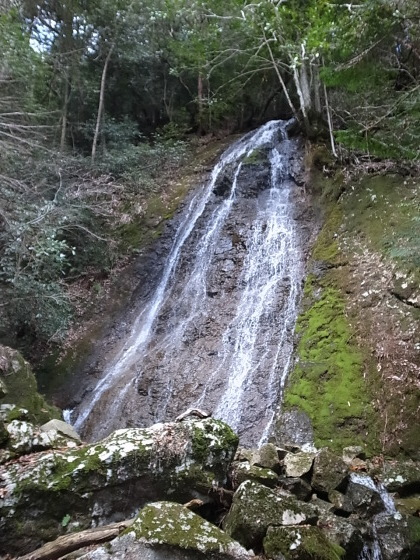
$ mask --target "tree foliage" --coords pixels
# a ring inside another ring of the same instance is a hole
[[[134,193],[154,188],[157,173],[169,162],[178,162],[185,150],[185,134],[223,133],[247,129],[271,118],[296,118],[307,135],[329,137],[334,154],[418,161],[420,141],[420,11],[416,0],[361,0],[354,4],[343,0],[265,0],[259,3],[242,0],[14,0],[0,6],[0,281],[3,297],[0,303],[0,333],[32,333],[45,340],[64,330],[72,312],[67,285],[92,264],[106,270],[119,257],[109,234],[115,226],[115,199],[122,209]]]

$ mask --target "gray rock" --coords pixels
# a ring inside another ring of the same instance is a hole
[[[364,460],[366,459],[366,455],[363,450],[364,449],[360,446],[350,446],[343,448],[343,452],[342,456],[343,460],[346,464],[352,464],[353,460],[357,458],[358,459]]]
[[[246,480],[238,489],[233,498],[232,506],[224,521],[224,529],[231,537],[239,542],[246,548],[260,548],[268,527],[274,523],[278,525],[294,525],[316,523],[319,513],[318,508],[310,504],[300,502],[293,496],[278,493],[260,484]]]
[[[175,501],[185,502],[203,496],[207,499],[217,485],[226,479],[228,467],[236,450],[238,438],[226,424],[215,419],[191,420],[178,423],[159,424],[146,429],[125,429],[117,431],[101,442],[72,449],[41,453],[27,463],[14,462],[0,467],[1,494],[0,507],[0,553],[29,552],[44,541],[53,539],[66,530],[62,523],[63,518],[69,515],[78,521],[80,530],[96,525],[110,523],[131,517],[137,509],[149,501],[170,498]]]
[[[293,478],[287,477],[281,477],[278,483],[279,487],[286,491],[287,491],[296,496],[297,500],[306,501],[310,499],[312,492],[312,488],[309,483],[302,479],[297,477]]]
[[[386,511],[387,507],[383,500],[381,495],[372,479],[368,475],[356,473],[351,473],[349,477],[347,489],[346,488],[345,500],[343,500],[347,507],[346,511],[352,511],[357,513],[361,516],[372,516],[381,512]]]
[[[294,454],[290,453],[286,455],[283,461],[284,468],[286,476],[291,477],[300,477],[306,474],[311,470],[315,457],[315,453],[299,452]]]
[[[246,480],[251,480],[269,487],[274,487],[278,480],[278,475],[273,471],[269,469],[259,467],[255,465],[251,465],[247,462],[233,462],[231,470],[231,480],[234,488],[238,487]]]
[[[323,532],[317,527],[270,527],[267,532],[263,545],[265,554],[270,558],[276,560],[283,557],[289,560],[341,560],[344,550],[336,544],[329,541]]]
[[[330,512],[321,513],[318,523],[318,527],[320,528],[330,541],[337,544],[346,550],[346,558],[351,559],[358,559],[364,545],[364,536],[362,532],[363,524],[356,519],[344,519]]]
[[[207,557],[216,560],[244,560],[250,558],[250,554],[242,547],[221,530],[179,504],[167,502],[158,502],[147,505],[139,514],[132,525],[123,536],[118,537],[108,544],[80,557],[85,560],[140,560],[202,560]]]
[[[74,429],[71,425],[61,420],[53,419],[48,422],[42,425],[40,428],[41,431],[48,432],[52,430],[56,431],[59,434],[66,437],[74,440],[80,443],[80,437],[78,433]]]
[[[420,491],[420,463],[412,461],[393,461],[391,462],[385,462],[381,474],[380,472],[380,477],[386,489],[390,492],[397,492],[400,494],[413,493],[413,488],[416,491]]]
[[[401,514],[397,514],[393,516],[378,516],[375,522],[375,535],[378,541],[382,555],[382,560],[417,560],[420,556],[420,519],[415,517],[407,516],[401,516]]]
[[[319,451],[314,460],[312,480],[312,487],[317,491],[327,493],[337,488],[345,479],[348,473],[348,469],[343,460],[328,449],[324,448]]]
[[[296,409],[291,411],[281,413],[275,425],[275,434],[277,441],[280,445],[288,444],[292,443],[300,446],[306,444],[313,444],[314,438],[312,423],[310,417],[304,412]]]

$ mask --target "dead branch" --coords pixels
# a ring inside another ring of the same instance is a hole
[[[73,551],[95,544],[107,542],[115,538],[123,531],[133,524],[133,520],[127,520],[116,523],[67,535],[62,536],[34,551],[18,558],[18,560],[55,560]]]

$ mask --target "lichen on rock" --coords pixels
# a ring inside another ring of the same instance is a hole
[[[26,462],[11,463],[0,467],[2,489],[0,502],[1,528],[0,551],[29,550],[46,540],[50,540],[67,530],[61,520],[67,515],[78,522],[79,529],[131,517],[139,507],[150,501],[170,497],[174,500],[187,501],[202,495],[207,498],[226,479],[228,467],[234,455],[238,440],[232,430],[222,422],[210,418],[202,420],[177,423],[160,424],[144,429],[120,429],[101,442],[73,449],[39,453]]]

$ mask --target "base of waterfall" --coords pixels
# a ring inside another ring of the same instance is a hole
[[[98,443],[83,444],[60,421],[45,432],[25,419],[26,410],[3,405],[3,450],[13,454],[3,453],[0,469],[0,554],[2,558],[25,554],[25,560],[72,557],[96,560],[143,558],[147,560],[203,560],[241,560],[252,557],[288,560],[415,560],[420,554],[420,465],[412,461],[385,461],[381,458],[366,458],[361,447],[346,447],[341,456],[328,450],[267,443],[258,449],[237,448],[238,438],[226,423],[210,418],[188,417],[178,422],[156,424],[150,428],[118,430]]]

